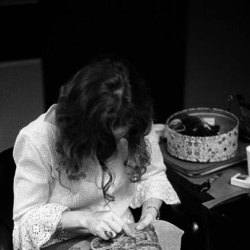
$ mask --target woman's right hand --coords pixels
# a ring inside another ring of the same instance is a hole
[[[115,213],[111,211],[99,211],[97,212],[91,212],[87,218],[85,218],[86,227],[89,231],[91,233],[96,236],[98,236],[106,240],[115,237],[118,233],[123,232],[127,235],[131,235],[131,231],[128,225]]]

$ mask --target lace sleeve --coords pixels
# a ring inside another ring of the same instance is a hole
[[[151,178],[136,185],[136,193],[130,206],[133,208],[140,207],[144,202],[150,198],[157,198],[163,201],[167,204],[173,204],[180,203],[179,197],[178,196],[176,192],[173,188],[171,184],[166,177],[166,176],[161,175],[163,176],[159,176]]]
[[[136,192],[133,200],[131,206],[132,208],[140,207],[147,199],[152,198],[157,198],[163,200],[167,204],[174,204],[180,202],[179,198],[176,192],[169,181],[166,174],[166,167],[164,163],[162,154],[157,139],[156,133],[153,128],[147,138],[150,146],[151,156],[151,164],[147,167],[147,171],[142,177],[140,182],[136,184]]]
[[[26,135],[19,135],[15,144],[13,154],[16,165],[16,171],[14,179],[14,199],[13,218],[14,222],[13,239],[14,250],[21,249],[40,249],[42,245],[51,240],[51,238],[55,231],[58,223],[62,216],[62,212],[69,208],[58,204],[47,204],[50,192],[50,184],[52,180],[51,173],[51,159],[47,141],[38,137],[35,141],[30,138]]]
[[[53,243],[60,241],[60,239],[52,239],[52,237],[55,232],[62,215],[62,212],[68,209],[67,207],[57,204],[51,204],[53,203],[34,208],[30,211],[25,214],[20,220],[14,223],[13,240],[14,250],[22,249],[33,250],[39,249],[46,243],[50,241],[54,241]]]

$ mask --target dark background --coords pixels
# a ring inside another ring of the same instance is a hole
[[[187,0],[181,1],[159,0],[150,0],[146,1],[138,0],[129,1],[121,0],[38,1],[34,0],[0,0],[0,113],[1,117],[0,130],[0,150],[12,145],[19,130],[29,122],[48,109],[50,105],[57,101],[60,86],[66,82],[83,66],[96,55],[103,53],[115,53],[131,61],[145,78],[151,88],[156,114],[155,123],[164,123],[171,114],[184,108],[201,107],[212,107],[226,109],[227,98],[232,92],[241,93],[244,97],[246,102],[250,103],[250,1],[240,0],[235,1],[215,0]],[[239,105],[235,102],[233,106],[235,114],[239,114]]]
[[[41,1],[34,4],[5,5],[0,7],[1,38],[0,57],[1,61],[21,60],[31,58],[42,58],[45,100],[46,109],[57,100],[59,87],[68,80],[79,69],[95,56],[102,53],[114,53],[124,57],[135,65],[151,87],[152,95],[155,102],[156,122],[164,122],[169,114],[180,109],[182,105],[186,36],[187,12],[187,1],[171,1],[163,0],[157,1],[153,0],[149,1],[123,1],[92,0],[90,1],[60,1],[56,4],[51,1]]]

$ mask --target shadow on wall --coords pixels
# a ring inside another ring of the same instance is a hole
[[[37,117],[44,112],[44,95],[42,73],[42,64],[40,59],[20,61],[2,63],[0,65],[0,84],[1,88],[0,95],[0,113],[1,117],[0,121],[0,152],[14,145],[14,143],[19,130],[25,126]]]

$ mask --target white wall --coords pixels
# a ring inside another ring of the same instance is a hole
[[[0,65],[0,152],[12,146],[13,146],[15,139],[20,129],[29,123],[44,111],[44,94],[43,89],[42,68],[41,59],[35,59],[33,60],[29,60],[12,62],[2,63]]]

